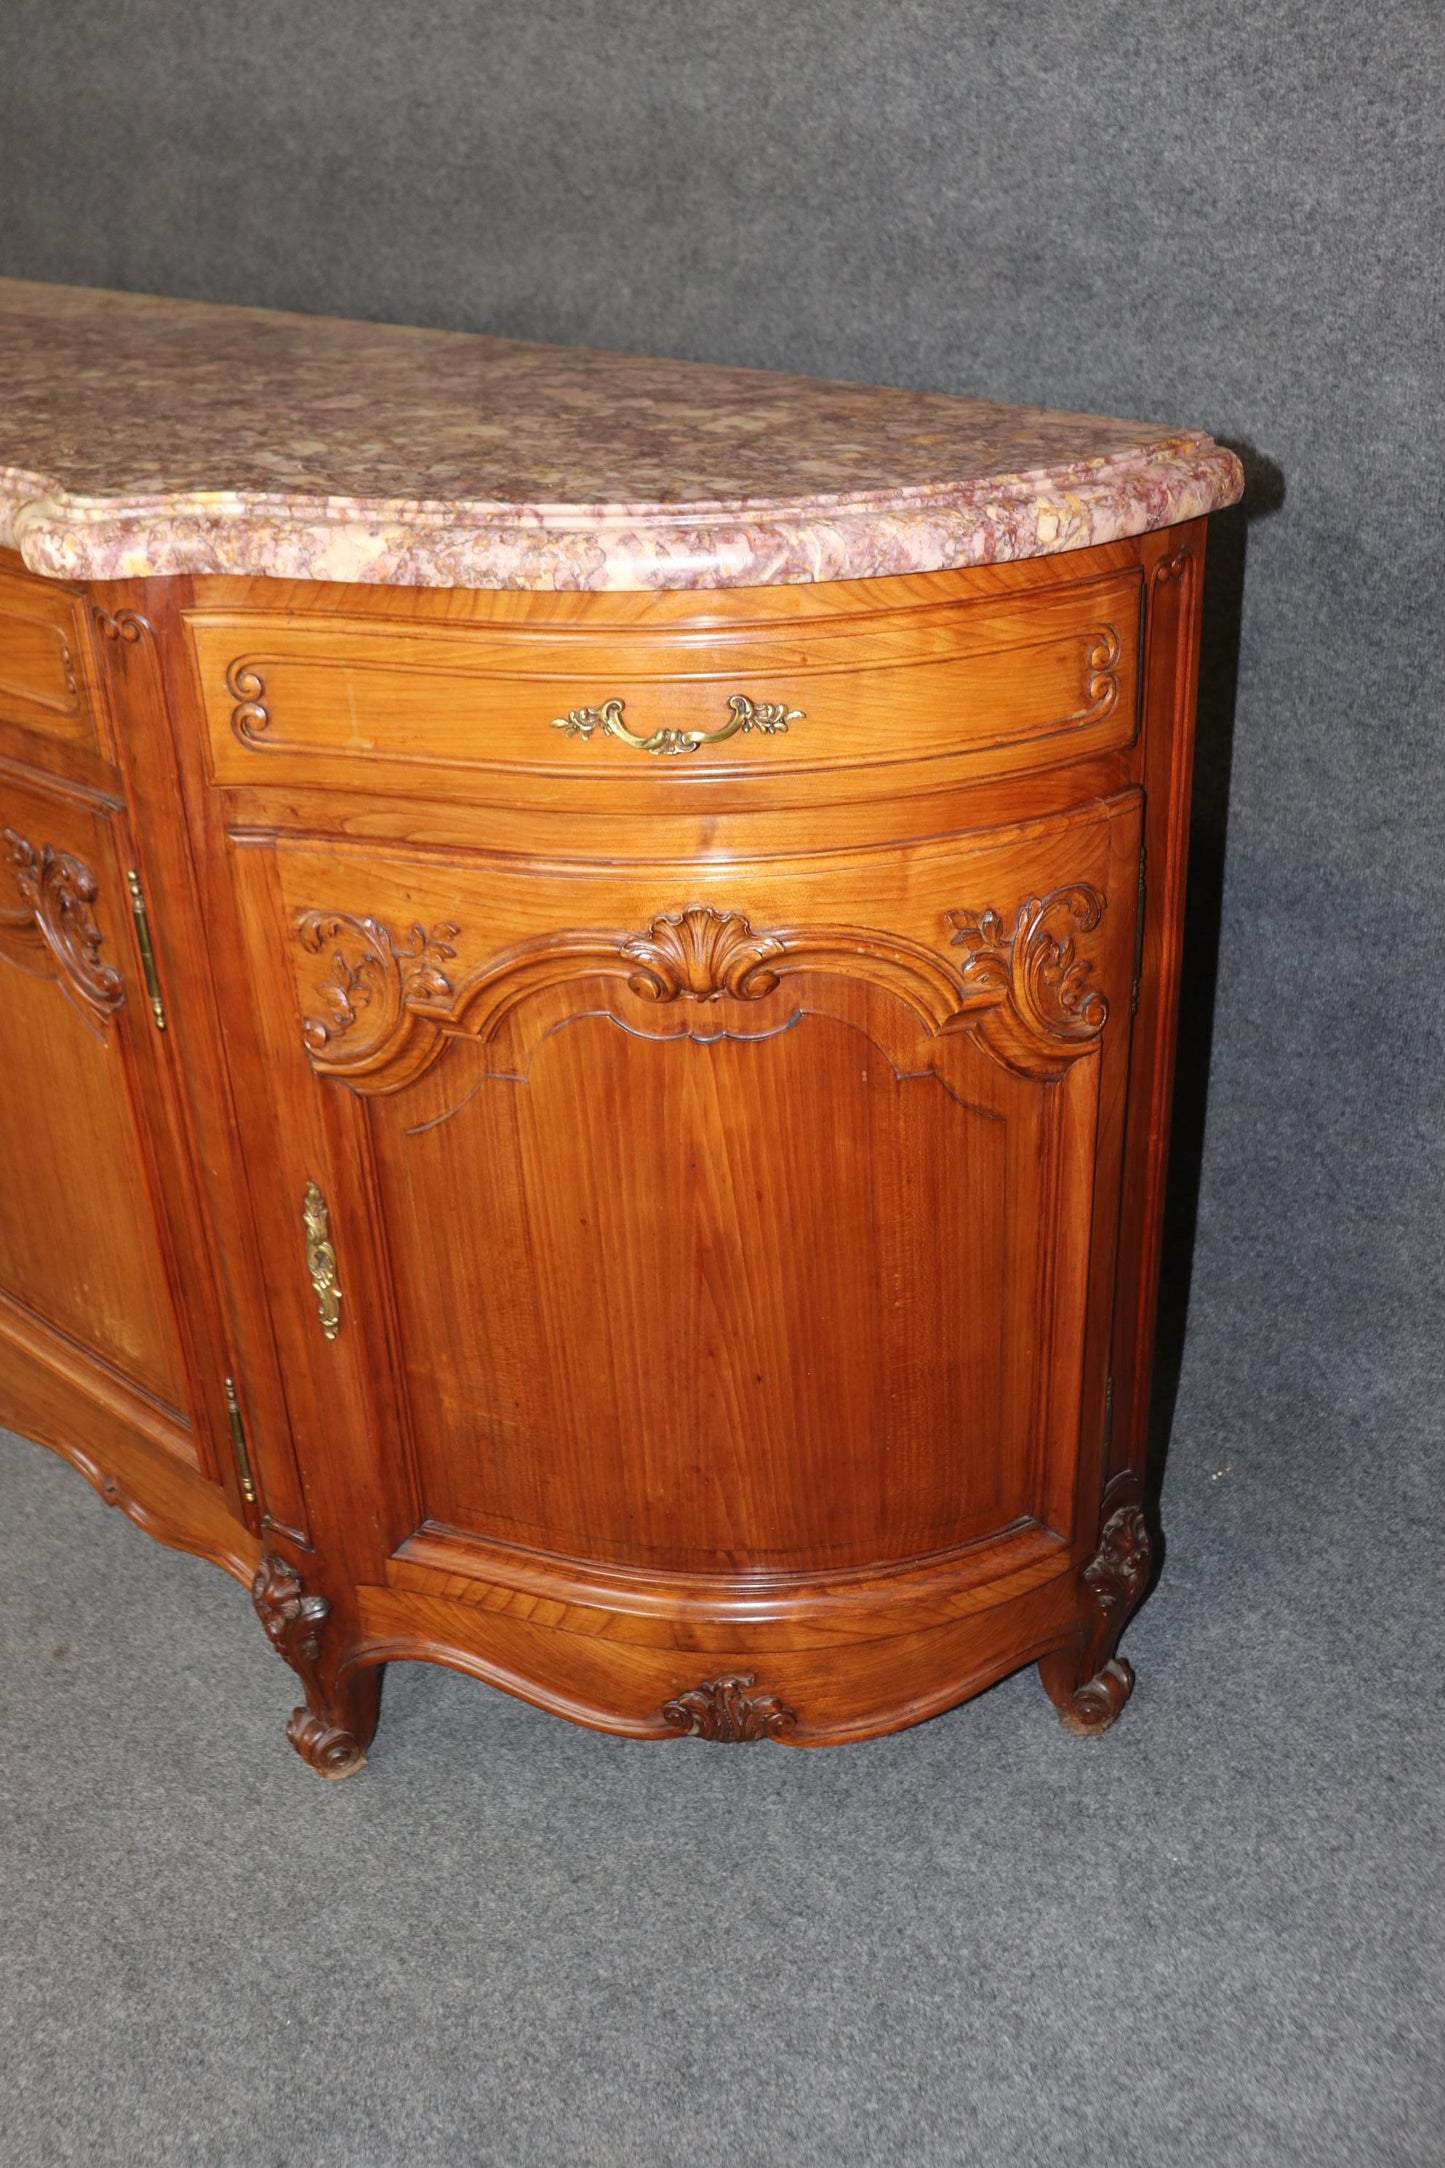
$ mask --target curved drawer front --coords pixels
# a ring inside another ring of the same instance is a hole
[[[709,804],[739,785],[746,799],[797,779],[804,795],[865,795],[916,774],[916,788],[1036,767],[1129,745],[1136,730],[1139,574],[1132,570],[1026,596],[940,603],[811,618],[793,602],[786,618],[704,628],[486,623],[424,630],[373,616],[270,617],[253,611],[188,613],[213,778],[221,784],[307,786],[537,803],[658,804],[700,793]]]

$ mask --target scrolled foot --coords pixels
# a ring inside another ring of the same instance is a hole
[[[1060,1722],[1072,1735],[1087,1736],[1102,1734],[1113,1725],[1133,1691],[1135,1674],[1126,1659],[1115,1657],[1106,1663],[1099,1672],[1055,1703]]]
[[[339,1780],[352,1775],[364,1765],[366,1756],[362,1746],[351,1732],[327,1722],[303,1705],[292,1711],[285,1734],[295,1750],[314,1772],[326,1779]]]
[[[321,1641],[331,1619],[331,1603],[322,1593],[306,1593],[296,1569],[273,1552],[263,1555],[252,1585],[253,1603],[272,1645],[297,1674],[307,1694],[307,1704],[294,1709],[287,1725],[287,1737],[295,1750],[314,1772],[327,1779],[341,1779],[360,1769],[376,1726],[380,1671],[343,1661],[338,1669],[323,1668]]]

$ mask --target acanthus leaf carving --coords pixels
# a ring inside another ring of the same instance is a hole
[[[998,909],[948,911],[946,920],[954,929],[950,944],[969,951],[959,973],[965,995],[1006,999],[1027,1029],[1040,1038],[1079,1043],[1098,1037],[1108,1016],[1108,1002],[1091,984],[1092,962],[1078,954],[1077,939],[1094,931],[1102,919],[1106,901],[1096,888],[1079,882],[1027,900],[1018,907],[1011,929]]]
[[[663,1721],[680,1733],[722,1743],[749,1743],[765,1738],[780,1739],[796,1725],[796,1715],[772,1693],[753,1693],[757,1681],[752,1674],[727,1674],[704,1683],[667,1701],[662,1708]]]
[[[1102,1613],[1127,1618],[1139,1601],[1148,1582],[1151,1564],[1151,1543],[1143,1511],[1136,1503],[1117,1508],[1105,1522],[1096,1552],[1083,1571],[1083,1580]]]
[[[252,1601],[271,1645],[308,1685],[314,1683],[321,1654],[321,1634],[331,1611],[326,1596],[306,1593],[297,1571],[276,1553],[263,1554],[251,1586]]]
[[[0,829],[0,842],[20,900],[19,908],[0,905],[0,930],[6,929],[44,944],[60,982],[92,1019],[103,1022],[125,1002],[125,987],[120,971],[102,959],[103,938],[92,908],[98,894],[97,876],[77,858],[46,844],[40,849],[12,828]]]
[[[380,920],[341,913],[305,911],[297,919],[297,938],[308,953],[325,958],[330,974],[316,989],[330,1015],[308,1015],[303,1022],[303,1037],[308,1050],[317,1055],[352,1032],[366,1011],[361,1035],[347,1051],[353,1056],[385,1047],[404,1023],[408,1009],[418,1004],[446,1004],[454,990],[444,968],[457,954],[452,942],[460,929],[447,921],[429,928],[414,922],[408,939],[399,940]]]

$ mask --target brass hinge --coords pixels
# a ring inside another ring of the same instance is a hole
[[[1147,892],[1147,850],[1141,842],[1137,888],[1133,978],[1131,997],[1131,1017],[1137,1013],[1141,985]]]
[[[156,1028],[162,1031],[166,1030],[166,1018],[159,980],[147,909],[137,868],[129,868],[126,874],[147,996]]]
[[[233,1379],[228,1375],[223,1381],[230,1435],[240,1490],[243,1498],[248,1505],[256,1505],[257,1493],[252,1471],[237,1389]]]

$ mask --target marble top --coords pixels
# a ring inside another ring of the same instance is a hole
[[[1235,455],[1194,430],[742,369],[0,279],[0,537],[38,574],[94,580],[186,573],[252,574],[403,585],[641,590],[761,585],[886,575],[1062,552],[1178,523],[1237,500],[1244,481]]]

